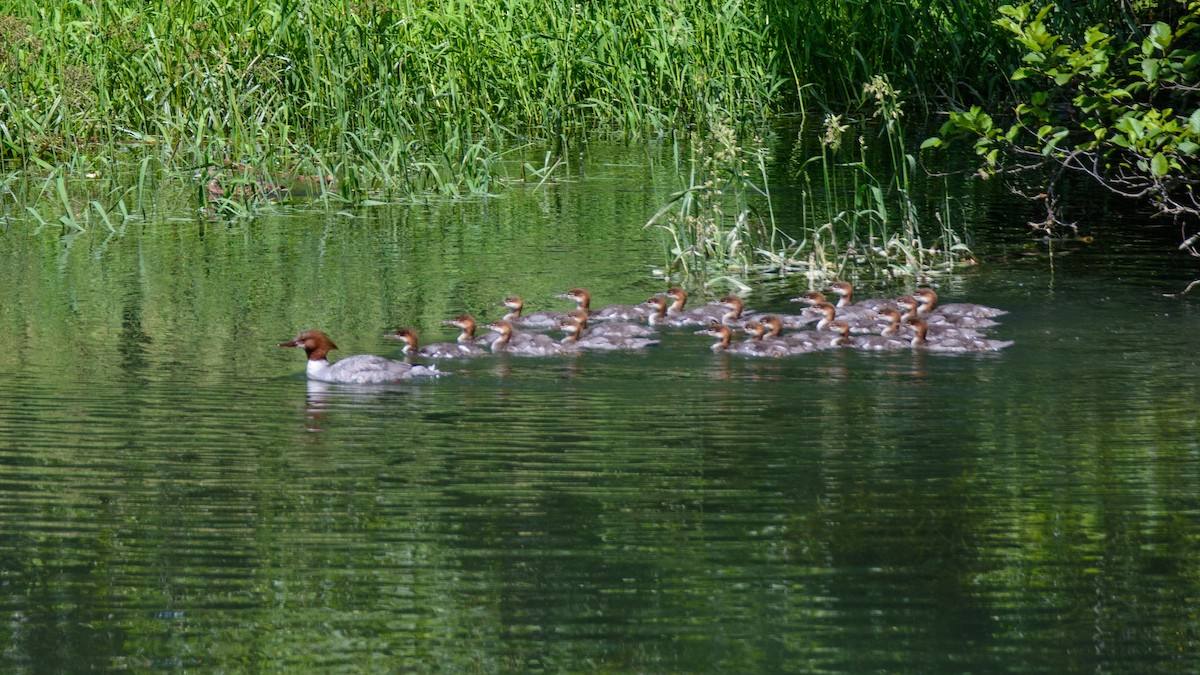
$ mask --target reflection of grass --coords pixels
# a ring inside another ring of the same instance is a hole
[[[946,271],[974,259],[953,228],[948,208],[932,216],[939,226],[936,232],[923,231],[919,211],[911,196],[915,157],[906,151],[898,94],[883,77],[876,77],[864,87],[864,95],[873,101],[886,151],[869,155],[865,136],[858,134],[857,157],[844,161],[843,140],[854,125],[838,115],[826,115],[822,132],[820,154],[802,162],[797,173],[803,185],[802,235],[798,241],[778,231],[767,181],[765,150],[756,138],[750,153],[738,145],[733,130],[718,125],[712,139],[692,151],[703,159],[693,160],[686,187],[657,212],[648,223],[665,231],[670,255],[669,266],[676,274],[700,283],[767,275],[803,274],[812,279],[867,275],[883,278],[925,276]],[[877,165],[883,156],[882,172]]]

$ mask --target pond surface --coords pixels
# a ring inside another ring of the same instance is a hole
[[[348,353],[399,354],[384,330],[410,324],[430,340],[451,337],[437,322],[464,311],[494,319],[502,296],[519,291],[533,308],[563,308],[553,294],[587,285],[599,303],[640,301],[666,286],[649,272],[663,262],[662,244],[641,226],[675,185],[647,156],[612,149],[560,184],[504,191],[499,198],[415,208],[381,207],[343,215],[300,209],[233,224],[170,219],[64,238],[14,219],[0,226],[0,333],[8,336],[0,361],[0,666],[6,673],[105,670],[384,672],[388,671],[887,672],[1195,672],[1200,669],[1200,385],[1196,379],[1200,294],[1167,299],[1200,272],[1173,248],[1171,228],[1121,234],[1131,216],[1094,209],[1083,228],[1097,239],[1051,261],[1041,246],[1022,256],[1026,206],[994,197],[974,210],[979,267],[940,282],[943,300],[981,302],[1010,310],[995,335],[1017,343],[1002,353],[982,356],[834,351],[775,361],[711,354],[708,339],[675,329],[649,352],[554,359],[485,358],[442,366],[454,375],[432,382],[367,389],[309,384],[300,353],[274,346],[304,328],[323,328]],[[781,310],[805,282],[798,278],[749,297],[755,308]],[[911,287],[863,290],[892,295]]]

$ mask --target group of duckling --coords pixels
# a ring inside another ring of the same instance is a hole
[[[403,342],[404,361],[372,355],[353,355],[331,363],[327,353],[338,348],[324,332],[307,329],[279,347],[303,348],[307,356],[306,374],[310,380],[359,384],[393,382],[444,375],[436,366],[414,363],[415,358],[442,359],[501,353],[529,356],[550,356],[588,350],[608,351],[641,349],[658,344],[655,331],[662,326],[705,326],[695,333],[716,337],[712,350],[744,355],[780,357],[842,347],[876,350],[911,348],[951,352],[976,352],[1001,350],[1013,342],[988,339],[980,331],[997,324],[994,318],[1006,312],[976,304],[938,305],[937,293],[927,287],[895,299],[854,302],[852,285],[838,281],[824,290],[839,296],[836,304],[829,302],[821,291],[810,291],[791,301],[808,305],[799,314],[746,312],[742,299],[734,294],[697,308],[687,309],[687,292],[677,287],[637,305],[617,305],[592,310],[588,291],[578,288],[555,297],[576,302],[576,308],[570,312],[541,311],[525,315],[522,299],[512,295],[500,303],[509,310],[501,319],[485,325],[490,335],[476,337],[477,321],[465,314],[444,322],[461,330],[456,342],[420,346],[416,332],[403,327],[390,336]],[[565,336],[558,340],[541,331],[559,329]],[[734,330],[748,334],[745,340],[733,341]]]
[[[673,288],[638,305],[616,305],[592,310],[590,293],[579,288],[554,297],[575,302],[576,308],[569,312],[543,311],[525,314],[523,301],[517,296],[508,296],[501,304],[509,310],[500,320],[483,325],[492,335],[476,336],[476,320],[465,314],[444,322],[461,330],[456,342],[420,346],[415,331],[403,327],[390,336],[403,341],[406,356],[437,359],[476,356],[491,352],[533,356],[548,356],[584,350],[612,351],[642,349],[659,343],[654,337],[658,327],[703,326],[696,333],[717,338],[711,349],[742,355],[779,357],[841,347],[875,350],[921,348],[936,351],[963,352],[997,351],[1013,343],[987,338],[981,331],[997,324],[995,318],[1007,312],[982,305],[962,303],[939,306],[936,292],[928,287],[895,299],[854,301],[852,284],[838,281],[823,290],[838,295],[836,304],[828,300],[822,291],[810,291],[790,301],[807,305],[799,314],[747,312],[741,297],[730,295],[698,308],[687,308],[688,294],[681,288]],[[565,337],[555,340],[545,330],[560,330]],[[733,340],[737,331],[746,333],[745,340]]]

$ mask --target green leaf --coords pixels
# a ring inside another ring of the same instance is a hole
[[[1189,118],[1188,127],[1192,134],[1200,135],[1200,108],[1197,108]]]
[[[1157,79],[1161,63],[1159,59],[1148,58],[1148,59],[1143,60],[1141,68],[1144,77],[1148,82]]]
[[[1144,135],[1145,131],[1144,123],[1138,118],[1131,115],[1126,115],[1117,120],[1114,125],[1116,129],[1125,133],[1132,139],[1139,139]]]
[[[1178,143],[1177,149],[1180,154],[1191,155],[1195,153],[1197,149],[1200,149],[1200,144],[1192,141],[1185,140]]]
[[[1019,22],[1024,22],[1028,17],[1030,6],[1028,3],[1020,6],[1003,5],[998,8],[998,12],[1003,15],[1014,19]]]
[[[1172,38],[1172,32],[1169,25],[1163,22],[1157,22],[1151,27],[1149,39],[1158,49],[1165,50],[1169,45]]]
[[[1054,151],[1062,140],[1067,137],[1069,130],[1063,129],[1054,134],[1050,140],[1042,150],[1043,155],[1048,156]]]
[[[922,150],[929,148],[939,148],[943,146],[943,140],[938,137],[931,137],[926,139],[921,143],[920,148]]]
[[[1150,166],[1153,175],[1157,177],[1165,176],[1169,172],[1170,168],[1169,162],[1163,153],[1158,153],[1152,158]]]

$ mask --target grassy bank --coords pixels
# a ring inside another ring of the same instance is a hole
[[[825,108],[804,127],[817,136],[842,123],[855,126],[880,115],[866,83],[886,74],[899,104],[920,118],[935,100],[988,100],[1003,97],[1017,52],[995,25],[991,0],[857,0],[689,2],[470,0],[439,4],[413,0],[277,0],[266,2],[195,0],[148,4],[133,0],[0,0],[0,207],[75,230],[113,224],[147,209],[146,197],[166,182],[191,193],[203,212],[214,217],[252,216],[258,205],[297,193],[339,203],[489,193],[500,177],[542,181],[591,133],[633,138],[680,132],[682,189],[671,237],[683,270],[707,269],[711,257],[722,267],[792,269],[819,248],[846,260],[877,249],[886,269],[925,267],[916,253],[931,248],[918,232],[906,173],[916,160],[900,145],[904,132],[888,127],[891,166],[872,166],[829,147],[794,178],[805,181],[807,236],[795,243],[779,237],[771,216],[764,158],[759,154],[728,181],[723,147],[737,148],[775,115]],[[1092,20],[1118,11],[1109,0],[1064,0],[1063,22]],[[838,166],[856,170],[849,198],[829,181]],[[944,257],[954,237],[943,226],[933,255]],[[512,160],[532,146],[540,150],[534,165]],[[735,202],[721,205],[725,187]]]
[[[188,0],[148,4],[131,0],[0,0],[0,159],[47,166],[120,160],[126,152],[153,156],[167,167],[244,164],[260,169],[336,177],[346,197],[373,191],[465,193],[487,191],[497,153],[531,138],[561,147],[587,130],[649,136],[666,130],[754,122],[823,102],[842,109],[862,103],[861,83],[886,74],[910,98],[990,99],[1000,95],[1017,54],[994,24],[994,4],[988,0],[827,0],[805,3],[759,0],[736,2],[463,0],[459,2],[300,0],[246,3],[229,0]],[[1110,1],[1074,0],[1059,15],[1067,18],[1115,11]]]
[[[530,137],[564,143],[585,129],[648,135],[711,118],[762,119],[772,113],[782,85],[764,11],[755,4],[521,2],[500,0],[444,3],[311,0],[257,3],[193,0],[148,5],[127,0],[0,3],[0,157],[26,164],[92,164],[132,154],[152,155],[166,167],[245,164],[258,169],[334,177],[346,197],[374,191],[466,193],[487,191],[496,152]]]

